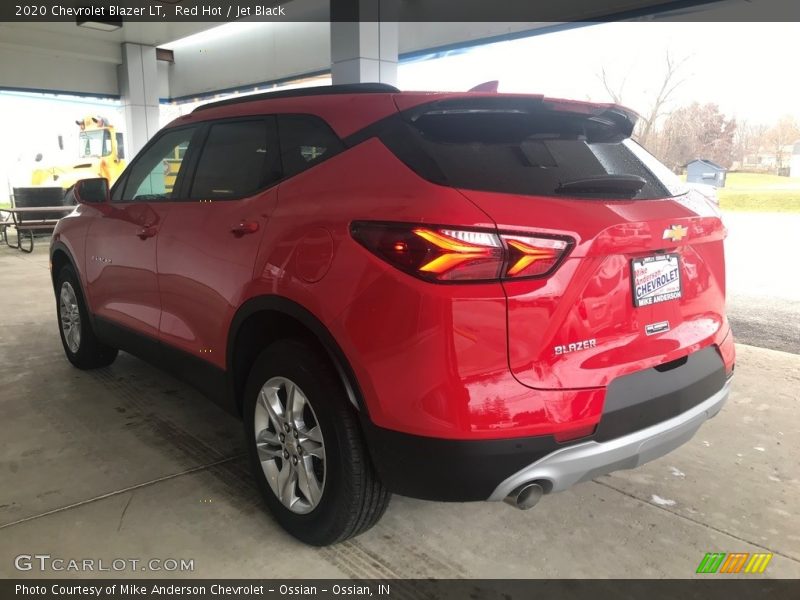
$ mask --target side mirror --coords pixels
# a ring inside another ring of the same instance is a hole
[[[80,180],[76,182],[72,190],[73,194],[78,203],[94,204],[107,203],[110,199],[108,179],[104,178],[91,178]]]

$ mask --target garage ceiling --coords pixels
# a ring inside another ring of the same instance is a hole
[[[6,50],[53,54],[60,56],[78,57],[96,61],[121,63],[120,44],[126,42],[157,46],[218,26],[218,23],[210,22],[125,22],[122,28],[110,32],[100,31],[78,26],[73,22],[38,22],[36,23],[0,23],[0,52]]]
[[[0,88],[63,92],[105,96],[118,95],[117,66],[122,63],[121,44],[127,42],[156,46],[218,26],[212,22],[176,22],[148,23],[126,22],[122,28],[111,32],[100,31],[78,26],[72,22],[0,23]]]
[[[0,23],[0,88],[57,91],[112,96],[118,95],[117,66],[122,63],[121,43],[128,42],[150,45],[161,45],[219,26],[214,22],[125,22],[120,29],[108,32],[85,28],[69,22]],[[319,32],[320,21],[304,35],[296,29],[302,23],[276,22],[269,46],[262,40],[260,57],[272,65],[272,69],[265,68],[258,72],[251,68],[244,83],[261,82],[328,68],[330,62],[329,31]],[[544,23],[476,23],[407,23],[400,51],[406,53],[494,37],[498,35],[540,28]],[[744,0],[606,0],[601,10],[594,0],[561,0],[557,5],[560,14],[576,20],[645,9],[660,11],[690,10],[697,5],[741,4]],[[197,84],[197,74],[177,63],[169,68],[160,66],[160,97],[171,97],[227,87],[210,74],[225,75],[225,71],[202,70],[202,87]],[[292,3],[293,19],[320,20],[320,11],[327,14],[329,0],[286,0]],[[404,18],[414,19],[415,12],[432,0],[402,0]],[[236,49],[238,60],[228,63],[243,68],[252,63],[251,49],[243,45]],[[169,89],[181,70],[196,83],[189,89],[177,84],[175,90]],[[277,49],[286,45],[282,37],[306,46],[280,54]],[[308,64],[296,65],[284,73],[272,73],[276,69],[288,69],[299,51]],[[226,40],[224,46],[215,46],[220,59],[236,43]],[[475,4],[485,5],[485,0],[460,0],[465,8]],[[64,0],[65,6],[77,0]],[[238,80],[227,85],[241,85]],[[450,16],[467,14],[459,11]]]

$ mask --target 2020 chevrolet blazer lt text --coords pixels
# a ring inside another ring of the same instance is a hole
[[[56,228],[50,248],[59,327],[67,358],[80,369],[108,366],[120,348],[173,370],[243,419],[253,472],[275,518],[298,539],[317,545],[334,543],[368,529],[381,517],[392,493],[443,501],[503,500],[525,509],[541,497],[604,473],[637,466],[681,445],[726,402],[734,365],[734,344],[725,312],[724,228],[717,208],[701,195],[685,190],[673,174],[630,138],[637,116],[620,106],[491,93],[411,93],[376,84],[277,92],[204,105],[161,130],[134,159],[110,191],[103,180],[84,180],[71,190],[80,204]]]

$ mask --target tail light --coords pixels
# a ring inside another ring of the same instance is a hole
[[[511,279],[543,277],[551,274],[565,256],[571,244],[569,238],[524,235],[477,230],[469,230],[408,224],[356,222],[351,225],[351,236],[369,250],[399,269],[426,280],[445,282],[468,281],[495,281],[501,279]]]
[[[531,277],[544,276],[551,273],[565,254],[569,244],[566,240],[554,238],[523,236],[519,236],[512,234],[500,234],[506,245],[508,256],[508,267],[506,271],[506,277]]]

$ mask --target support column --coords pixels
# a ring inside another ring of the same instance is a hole
[[[131,43],[122,43],[122,63],[119,68],[118,75],[119,88],[126,125],[126,159],[132,158],[159,129],[159,112],[158,79],[155,47]]]
[[[396,21],[380,22],[380,0],[332,0],[331,5],[332,17],[346,13],[353,21],[331,21],[331,58],[332,84],[339,84],[369,82],[379,82],[395,85],[397,81],[398,43],[398,25]]]

